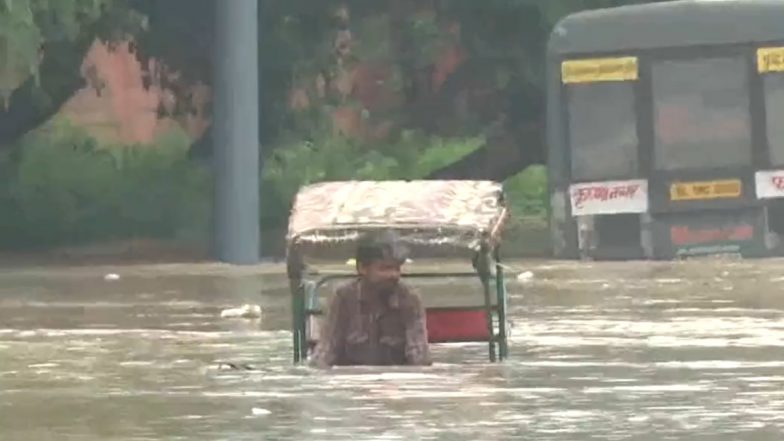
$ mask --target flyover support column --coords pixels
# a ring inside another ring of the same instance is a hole
[[[213,257],[220,261],[233,264],[257,264],[260,256],[259,208],[260,204],[259,173],[260,144],[259,139],[259,117],[258,12],[258,0],[215,0],[216,26],[214,97],[213,141],[215,185]]]

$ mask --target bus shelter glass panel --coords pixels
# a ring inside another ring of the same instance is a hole
[[[605,82],[570,85],[567,92],[568,102],[569,136],[571,151],[571,165],[572,179],[576,181],[590,181],[616,179],[635,177],[638,170],[638,141],[635,108],[634,82]]]
[[[654,151],[655,165],[658,170],[704,169],[750,165],[752,157],[751,122],[747,62],[743,57],[731,58],[717,58],[682,61],[671,60],[654,62],[652,68],[655,128]]]
[[[767,136],[770,161],[773,166],[784,166],[784,74],[780,73],[768,74],[763,77],[763,83],[765,99],[767,130]]]

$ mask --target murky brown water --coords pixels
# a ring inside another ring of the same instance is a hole
[[[347,368],[325,373],[291,365],[287,283],[275,272],[207,266],[7,270],[0,272],[0,440],[394,440],[526,440],[784,440],[784,261],[744,262],[639,263],[611,264],[535,263],[528,266],[536,275],[531,283],[510,282],[513,329],[510,361],[495,366],[485,362],[485,345],[436,346],[434,367],[393,369]],[[262,321],[220,319],[220,310],[250,302],[264,306]],[[464,281],[421,287],[434,297],[466,296]],[[216,368],[220,361],[251,363],[258,371],[229,371]],[[123,276],[119,281],[105,282],[102,274],[112,271]]]

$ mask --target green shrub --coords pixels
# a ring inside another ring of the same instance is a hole
[[[402,179],[420,179],[429,175],[433,172],[450,164],[476,150],[483,145],[485,141],[483,137],[462,138],[443,138],[425,135],[420,132],[405,131],[398,142],[382,147],[388,154],[397,160],[398,166],[394,172],[396,177]]]
[[[161,238],[205,244],[208,239],[213,192],[210,170],[187,157],[191,140],[182,131],[173,131],[162,136],[152,145],[101,145],[85,131],[61,119],[29,134],[12,148],[0,151],[0,249],[25,249],[133,238]],[[265,160],[261,175],[261,226],[263,241],[279,240],[286,226],[292,201],[301,186],[323,181],[358,179],[378,180],[422,178],[470,153],[483,144],[483,138],[439,138],[408,130],[395,142],[369,145],[336,136],[321,136],[312,141],[295,140],[282,143]],[[533,166],[507,180],[505,186],[515,219],[544,219],[548,205],[545,167]]]
[[[302,186],[323,181],[356,179],[365,180],[415,179],[422,178],[466,155],[482,145],[483,138],[447,139],[426,136],[418,132],[405,132],[397,142],[378,145],[366,145],[338,136],[316,137],[317,141],[295,141],[277,147],[272,155],[265,160],[261,178],[262,194],[261,208],[262,228],[279,229],[286,225],[293,198]]]
[[[548,199],[547,174],[546,167],[542,165],[534,165],[529,167],[505,181],[504,185],[510,208],[515,218],[546,219],[548,208]]]
[[[303,141],[293,141],[277,147],[271,155],[265,159],[261,175],[261,221],[263,229],[279,229],[286,225],[291,204],[300,187],[314,183],[332,180],[361,179],[385,179],[391,176],[391,170],[398,166],[396,161],[377,152],[364,153],[357,143],[342,137],[324,137],[317,142]]]
[[[191,141],[183,133],[175,132],[164,135],[153,146],[101,146],[83,130],[61,120],[26,136],[14,149],[14,159],[7,154],[1,165],[5,179],[0,182],[0,204],[3,214],[0,244],[3,248],[29,248],[82,243],[130,237],[172,238],[177,237],[204,238],[208,224],[211,193],[209,172],[189,161],[186,155]]]

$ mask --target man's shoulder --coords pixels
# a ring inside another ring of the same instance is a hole
[[[418,307],[421,302],[420,296],[416,289],[412,288],[409,284],[402,282],[398,286],[398,295],[402,305],[414,307]]]
[[[335,296],[343,300],[348,299],[355,298],[358,294],[358,281],[355,279],[344,282],[336,287],[335,292]]]
[[[409,297],[414,297],[418,298],[420,296],[419,295],[416,289],[412,287],[413,286],[408,283],[403,281],[401,281],[398,285],[401,295]]]

